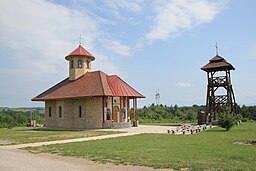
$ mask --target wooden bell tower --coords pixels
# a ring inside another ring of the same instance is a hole
[[[219,113],[222,106],[225,105],[231,108],[231,112],[235,114],[237,113],[236,103],[234,94],[231,82],[231,76],[230,72],[231,70],[235,70],[235,68],[222,57],[218,55],[218,52],[217,55],[211,59],[210,59],[208,64],[207,64],[201,68],[203,71],[207,72],[207,77],[208,83],[207,87],[206,108],[206,117],[208,114],[208,121],[210,122],[217,119],[217,113]]]

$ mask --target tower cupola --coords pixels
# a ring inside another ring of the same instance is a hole
[[[87,72],[90,72],[91,70],[91,62],[95,60],[95,57],[91,54],[80,44],[78,48],[77,48],[64,58],[69,61],[69,80],[75,80],[83,75]]]

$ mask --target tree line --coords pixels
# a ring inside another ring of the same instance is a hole
[[[36,123],[40,124],[44,124],[44,114],[39,110],[43,110],[41,109],[25,109],[27,110],[22,109],[18,109],[14,110],[9,108],[3,108],[1,109],[0,110],[0,128],[9,128],[21,126],[25,126],[30,125],[31,121],[32,120],[36,120]]]
[[[197,122],[197,111],[201,110],[205,111],[205,105],[197,106],[199,105],[188,106],[184,106],[180,107],[177,105],[173,105],[169,106],[165,105],[155,105],[153,102],[152,104],[139,109],[138,110],[139,119],[141,123],[162,122],[170,123],[185,122]],[[35,119],[37,123],[42,124],[45,122],[44,115],[44,108],[36,108],[20,109],[0,108],[0,128],[10,128],[20,126],[26,126],[31,123],[31,119],[33,120]],[[245,120],[249,119],[256,120],[256,106],[248,106],[242,105],[244,106],[238,106],[238,112]],[[133,110],[131,110],[131,116],[133,119]]]
[[[153,102],[151,105],[145,106],[142,108],[138,109],[139,118],[140,122],[144,123],[149,122],[197,122],[197,115],[198,111],[202,110],[205,111],[205,105],[201,105],[201,106],[197,105],[189,106],[184,106],[180,107],[177,105],[170,106],[159,104],[161,105],[155,105]],[[246,119],[251,119],[255,120],[256,118],[256,106],[248,106],[242,105],[244,106],[238,106],[238,111],[241,116]]]

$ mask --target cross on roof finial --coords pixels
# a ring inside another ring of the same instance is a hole
[[[81,35],[80,33],[79,40],[79,45],[82,45],[82,39],[84,39]]]
[[[217,41],[215,46],[216,50],[216,55],[218,55],[218,46]]]

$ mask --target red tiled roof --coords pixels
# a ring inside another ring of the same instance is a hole
[[[68,59],[73,57],[76,56],[82,56],[87,57],[91,59],[93,62],[95,59],[95,57],[86,50],[84,49],[82,45],[78,45],[80,46],[77,48],[64,58],[67,60],[68,60]]]
[[[144,98],[144,96],[139,93],[126,83],[117,76],[109,76],[103,72],[101,71],[97,71],[93,72],[88,72],[84,75],[77,79],[73,81],[70,81],[69,78],[66,79],[49,89],[44,92],[31,100],[34,101],[40,101],[60,99],[75,98],[87,97],[98,96],[124,96],[131,97]]]
[[[116,75],[112,75],[114,76],[108,76],[108,83],[113,94],[113,96],[127,96],[132,97],[130,96],[135,97],[145,97],[142,95],[130,86],[124,81]]]
[[[210,61],[210,62],[202,67],[201,69],[207,72],[208,71],[214,71],[229,70],[235,70],[235,68],[222,57],[217,55],[208,61]]]

